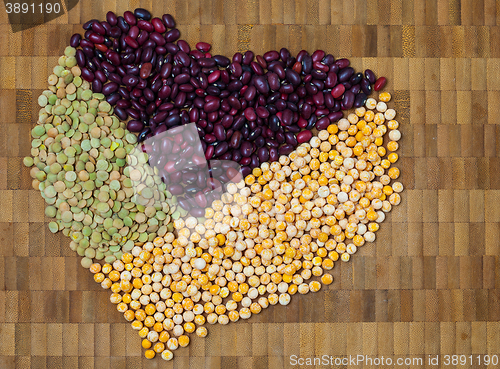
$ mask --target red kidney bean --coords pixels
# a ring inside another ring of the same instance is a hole
[[[313,64],[313,68],[320,71],[327,73],[329,71],[330,67],[320,62],[314,62]]]
[[[313,95],[313,100],[316,106],[320,106],[324,105],[324,97],[323,92],[319,91],[317,94]]]
[[[117,19],[117,23],[118,27],[123,31],[121,32],[128,32],[128,31],[130,27],[129,23],[126,21],[124,17],[120,16]],[[135,25],[135,24],[136,23],[132,24]]]
[[[171,29],[175,27],[175,22],[173,17],[169,14],[164,14],[162,17],[162,19],[167,28],[171,28]]]
[[[127,124],[127,129],[132,132],[141,132],[144,128],[144,124],[141,122],[137,120],[130,120]]]
[[[92,25],[95,21],[98,21],[95,19],[91,19],[93,20],[90,20],[84,23],[82,27],[83,29],[87,30],[91,29]]]
[[[209,113],[214,112],[218,110],[220,106],[220,100],[218,99],[212,99],[214,100],[210,100],[205,103],[204,108],[205,112]]]
[[[379,77],[374,84],[373,88],[375,91],[379,91],[380,90],[385,86],[387,81],[385,77]]]
[[[355,85],[360,83],[363,78],[363,74],[361,73],[357,73],[353,75],[352,75],[350,79],[349,78],[349,82],[351,85]]]
[[[324,116],[317,121],[315,126],[317,130],[323,130],[327,129],[330,124],[330,119],[326,116]]]
[[[215,124],[214,127],[213,133],[217,139],[217,140],[222,141],[224,141],[226,138],[226,132],[224,128],[221,124]]]
[[[97,21],[92,24],[92,30],[98,34],[103,36],[106,35],[106,30],[103,26],[102,24]]]
[[[89,38],[88,36],[89,41],[90,41],[96,44],[101,44],[105,42],[104,36],[101,35],[96,33],[90,33]]]
[[[240,150],[243,157],[250,157],[254,151],[255,148],[254,147],[250,142],[245,140],[241,143],[241,147]]]
[[[144,20],[139,20],[137,23],[137,27],[140,29],[150,33],[154,31],[155,29],[153,25],[149,22]]]
[[[82,39],[81,35],[77,33],[77,34],[72,35],[71,39],[70,40],[70,46],[76,48],[80,46],[81,39]]]
[[[364,74],[365,74],[366,79],[371,83],[369,84],[374,84],[376,81],[376,77],[373,71],[369,69],[366,69]]]
[[[129,36],[126,36],[124,39],[127,45],[128,45],[135,49],[139,47],[139,43],[133,38]]]
[[[151,19],[151,15],[149,11],[143,8],[136,8],[134,12],[135,17],[139,19],[143,19],[147,21]]]
[[[93,72],[89,70],[90,69],[83,67],[85,68],[81,68],[81,74],[82,78],[89,82],[92,82],[95,77]]]
[[[198,42],[195,46],[197,50],[202,51],[200,52],[206,53],[210,50],[211,46],[211,45],[205,42]]]
[[[227,142],[223,141],[221,142],[219,142],[215,147],[214,153],[214,157],[218,157],[226,153],[229,147]]]
[[[249,86],[251,87],[247,88],[243,96],[246,101],[251,101],[255,98],[257,91],[255,87],[256,86]]]
[[[128,31],[128,36],[134,38],[132,39],[137,39],[137,37],[141,31],[138,26],[132,26],[131,28],[130,26],[130,31]]]
[[[137,21],[135,16],[134,15],[131,11],[125,11],[123,17],[126,22],[131,26],[133,26],[135,25]]]
[[[358,108],[362,106],[366,103],[367,97],[367,95],[363,93],[359,93],[356,97],[353,106],[354,108]]]
[[[355,84],[357,85],[353,85],[349,90],[350,91],[356,95],[357,94],[361,91],[361,87],[360,84]]]
[[[334,64],[340,69],[338,70],[345,68],[349,66],[350,62],[349,60],[344,58],[345,59],[340,59],[336,60]]]
[[[162,20],[158,18],[154,18],[151,20],[151,24],[153,25],[155,31],[159,33],[160,34],[165,32],[166,30],[166,28]]]
[[[100,93],[102,90],[102,83],[99,79],[95,78],[92,82],[92,84],[91,84],[93,92]]]
[[[340,82],[344,82],[349,81],[350,78],[353,74],[354,73],[354,69],[351,67],[348,67],[341,69],[338,74],[338,81]]]
[[[342,100],[341,105],[342,110],[346,110],[351,109],[354,103],[355,97],[354,93],[353,93],[350,91],[346,91]]]
[[[174,28],[173,28],[165,34],[165,39],[167,43],[176,41],[180,36],[180,32],[178,29]]]
[[[286,126],[290,126],[293,122],[293,113],[291,110],[287,109],[285,109],[282,114],[281,123]]]
[[[296,138],[298,143],[300,144],[306,142],[308,142],[312,137],[312,132],[308,130],[305,130],[297,134]]]
[[[76,58],[78,66],[80,66],[80,68],[84,67],[86,64],[86,59],[85,55],[82,50],[78,49],[76,53]]]
[[[140,78],[145,79],[149,77],[151,73],[152,67],[151,63],[144,63],[141,68],[140,71],[139,76],[140,74]]]
[[[372,87],[368,79],[363,78],[360,83],[361,88],[364,94],[369,95],[372,93]]]
[[[152,32],[149,36],[150,40],[147,41],[149,41],[155,42],[154,43],[159,46],[156,49],[158,50],[159,47],[163,47],[166,43],[166,41],[165,39],[160,33],[156,32]],[[166,52],[166,48],[164,53],[163,51],[163,54],[167,53]],[[160,51],[162,51],[161,49]]]
[[[339,84],[333,88],[331,92],[332,96],[336,99],[341,97],[344,93],[345,92],[345,88],[344,85],[340,84]]]
[[[313,62],[317,62],[321,61],[324,57],[325,56],[325,52],[322,50],[316,50],[311,56]]]
[[[309,54],[305,54],[302,61],[302,71],[304,74],[308,74],[312,72],[313,66],[313,62],[311,57]]]
[[[285,138],[285,142],[290,145],[297,146],[298,142],[297,141],[295,134],[294,134],[290,132],[287,132],[284,134]]]
[[[106,15],[107,22],[112,26],[114,26],[116,25],[118,20],[116,14],[111,11],[109,11]]]

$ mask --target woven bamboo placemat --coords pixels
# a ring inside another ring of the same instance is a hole
[[[500,46],[500,3],[492,0],[177,0],[166,1],[138,0],[82,0],[69,12],[47,24],[12,34],[4,6],[0,3],[0,369],[115,368],[279,368],[315,366],[294,366],[289,357],[365,355],[374,358],[423,358],[424,365],[410,365],[401,367],[437,367],[428,364],[428,356],[474,354],[500,354]],[[36,97],[46,85],[46,78],[75,31],[82,32],[80,24],[92,18],[103,19],[108,10],[120,12],[140,6],[151,10],[156,15],[173,14],[184,38],[192,45],[202,40],[213,44],[213,52],[231,56],[235,52],[250,49],[258,53],[287,46],[292,53],[320,48],[338,57],[348,57],[357,70],[368,68],[387,77],[403,135],[400,152],[401,181],[405,186],[402,203],[393,210],[381,227],[375,244],[363,248],[350,263],[337,263],[333,271],[335,282],[315,295],[295,296],[287,307],[275,306],[245,322],[210,327],[207,339],[193,338],[188,348],[176,350],[173,362],[148,361],[141,356],[140,339],[109,301],[109,292],[101,289],[73,255],[64,236],[49,233],[42,198],[32,189],[28,171],[22,165],[22,157],[29,154],[29,130],[37,118]]]

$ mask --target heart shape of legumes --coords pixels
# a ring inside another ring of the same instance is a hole
[[[399,170],[391,165],[397,161],[398,142],[401,137],[395,111],[387,105],[392,95],[381,91],[376,99],[368,96],[384,87],[386,78],[377,79],[371,70],[356,74],[347,59],[337,59],[319,49],[310,55],[304,49],[294,58],[286,48],[255,56],[251,51],[228,58],[209,54],[210,45],[200,41],[193,50],[182,40],[171,15],[153,19],[145,8],[118,17],[110,11],[105,22],[92,20],[84,24],[85,35],[74,34],[38,101],[41,108],[37,124],[32,130],[32,156],[23,160],[31,169],[33,183],[47,203],[45,214],[56,219],[48,224],[52,232],[61,231],[71,239],[70,245],[103,288],[112,290],[111,300],[142,338],[148,359],[158,354],[170,361],[177,346],[188,346],[190,333],[207,336],[205,325],[247,319],[270,305],[289,303],[291,295],[318,291],[322,285],[334,282],[330,271],[337,260],[348,261],[357,248],[375,240],[375,234],[388,211],[400,202]]]

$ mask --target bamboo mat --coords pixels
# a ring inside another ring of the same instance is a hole
[[[500,3],[494,0],[176,0],[168,1],[82,0],[68,13],[47,24],[12,34],[3,4],[0,4],[0,369],[117,368],[311,368],[315,366],[292,366],[291,355],[304,357],[360,355],[396,358],[424,358],[424,365],[406,365],[400,367],[472,367],[448,365],[431,366],[427,361],[428,355],[500,354]],[[335,282],[317,294],[293,297],[289,307],[275,306],[248,321],[210,327],[207,339],[194,337],[188,348],[176,350],[173,362],[143,359],[138,336],[109,301],[109,292],[101,289],[68,248],[68,238],[48,232],[42,198],[31,187],[28,171],[22,165],[22,157],[29,154],[29,130],[36,120],[36,99],[73,32],[82,32],[80,24],[92,18],[104,19],[107,10],[122,12],[139,6],[150,9],[154,15],[173,14],[184,38],[192,45],[201,40],[213,43],[213,52],[231,56],[234,52],[250,49],[258,53],[287,46],[292,53],[320,48],[338,57],[349,57],[357,70],[369,68],[389,79],[386,89],[392,93],[403,135],[400,152],[401,181],[405,186],[402,203],[393,210],[382,225],[375,244],[363,247],[350,263],[337,263],[333,271]],[[355,366],[318,365],[318,368]]]

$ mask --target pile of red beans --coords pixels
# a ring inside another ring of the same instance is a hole
[[[279,156],[288,154],[299,144],[310,140],[313,129],[322,130],[343,117],[343,111],[362,106],[373,90],[380,90],[386,83],[385,76],[377,79],[369,68],[364,73],[356,73],[347,59],[336,59],[320,49],[311,54],[304,50],[294,56],[285,48],[255,56],[252,51],[234,54],[232,60],[222,55],[210,55],[210,44],[199,42],[193,50],[185,40],[179,40],[180,34],[171,15],[166,14],[161,18],[153,18],[148,10],[137,8],[134,12],[126,11],[122,17],[108,11],[105,21],[91,20],[84,24],[84,38],[79,34],[72,35],[70,45],[78,49],[76,56],[78,64],[82,69],[82,77],[92,83],[93,92],[102,92],[120,119],[128,120],[128,130],[139,133],[139,142],[174,127],[192,122],[196,123],[206,159],[232,160],[240,164],[244,176],[263,162],[277,160]]]

